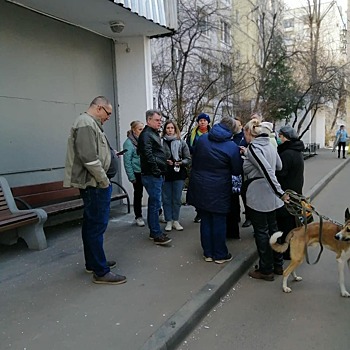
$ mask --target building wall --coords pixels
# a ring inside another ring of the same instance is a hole
[[[0,40],[1,44],[0,59],[1,74],[0,85],[0,114],[1,118],[0,157],[0,175],[5,175],[11,185],[18,185],[60,180],[62,179],[67,139],[70,127],[77,115],[83,112],[94,97],[98,95],[105,95],[114,102],[114,84],[112,64],[113,42],[107,39],[16,6],[0,1]],[[106,128],[111,144],[116,145],[115,116],[112,117]]]
[[[150,39],[141,36],[130,38],[122,38],[116,42],[115,48],[115,53],[118,87],[117,99],[119,102],[119,123],[117,127],[120,135],[120,149],[126,138],[126,134],[130,127],[131,120],[139,120],[146,124],[145,113],[147,109],[151,109],[153,105],[152,92],[152,75],[151,66]],[[132,185],[128,180],[123,166],[121,166],[122,183],[129,193],[133,193]]]

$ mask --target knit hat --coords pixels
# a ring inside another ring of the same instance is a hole
[[[197,123],[198,123],[200,119],[204,119],[207,120],[208,123],[210,123],[210,119],[209,115],[205,114],[206,113],[202,113],[198,115],[197,119]]]
[[[281,134],[289,140],[294,140],[298,139],[298,135],[294,128],[293,128],[289,125],[284,125],[279,131],[280,135]]]
[[[265,122],[267,121],[261,123],[261,125],[260,123],[261,127],[267,129],[271,134],[273,131],[273,124],[270,122]]]

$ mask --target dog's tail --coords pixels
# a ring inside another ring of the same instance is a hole
[[[283,235],[283,232],[281,231],[277,231],[279,232],[276,232],[271,236],[269,241],[271,246],[273,250],[279,253],[284,253],[287,249],[289,245],[289,240],[284,242],[283,244],[278,243],[277,240],[279,238]]]

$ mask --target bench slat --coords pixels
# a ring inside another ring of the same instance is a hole
[[[44,192],[56,191],[57,190],[63,189],[63,181],[55,181],[57,182],[44,183],[40,184],[30,185],[15,187],[11,188],[14,197],[21,197],[27,195],[39,193]]]
[[[72,200],[80,198],[80,193],[78,189],[74,188],[61,188],[63,189],[53,191],[36,193],[37,194],[25,195],[20,196],[20,199],[24,201],[34,208],[41,207],[51,204],[57,203],[59,202]]]
[[[10,229],[24,226],[33,223],[38,222],[39,220],[38,216],[34,212],[30,213],[24,213],[14,214],[9,211],[6,216],[2,215],[0,217],[0,232],[6,231]]]
[[[76,200],[71,200],[67,202],[63,202],[50,205],[42,206],[41,208],[45,210],[48,214],[57,214],[75,210],[84,208],[83,207],[83,200],[81,199],[74,199]],[[111,196],[111,201],[116,200],[120,200],[128,197],[127,196],[126,194],[115,194]]]
[[[83,208],[83,202],[80,196],[80,192],[78,188],[63,188],[63,181],[57,181],[55,182],[31,185],[11,188],[12,193],[15,198],[17,204],[20,209],[32,207],[33,208],[41,208],[46,211],[46,214],[53,215],[70,211]],[[112,181],[112,182],[119,191],[124,191],[121,193],[112,193],[111,201],[118,200],[127,199],[128,208],[128,212],[130,212],[130,204],[129,197],[124,188],[119,184]]]

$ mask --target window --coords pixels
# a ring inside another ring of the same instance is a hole
[[[229,88],[228,87],[232,86],[232,71],[231,67],[224,64],[221,64],[221,74],[223,79],[222,80],[225,86],[225,87]]]
[[[202,9],[198,8],[198,28],[202,35],[209,36],[210,25],[209,20],[209,15]]]
[[[294,27],[294,18],[289,18],[291,19],[285,19],[283,22],[283,27],[286,28],[290,28]]]
[[[172,69],[175,70],[177,68],[179,60],[179,52],[178,48],[174,47],[172,49],[172,56],[171,54],[172,62]]]
[[[226,44],[230,44],[230,25],[226,22],[222,20],[221,21],[221,41],[225,43]]]
[[[211,73],[211,64],[208,60],[204,59],[201,59],[201,72],[203,76],[209,77]]]

